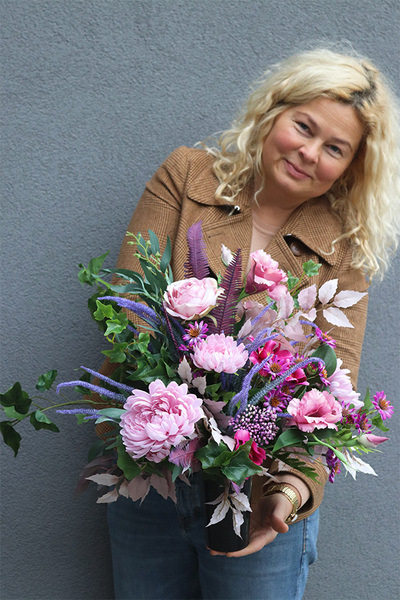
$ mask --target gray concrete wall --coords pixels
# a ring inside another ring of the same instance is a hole
[[[169,152],[180,144],[190,145],[213,132],[227,127],[235,111],[247,94],[249,84],[272,61],[314,42],[350,40],[359,51],[371,57],[393,81],[399,93],[398,53],[400,9],[398,0],[177,0],[1,0],[1,10],[4,117],[2,225],[3,264],[2,301],[2,390],[18,378],[27,389],[38,374],[58,365],[63,380],[73,378],[76,366],[98,364],[102,341],[84,306],[89,293],[76,282],[77,264],[111,249],[110,265],[114,262],[129,219],[146,181]],[[27,425],[20,455],[15,461],[8,449],[2,451],[2,583],[4,600],[84,600],[112,598],[112,588],[104,506],[95,505],[95,489],[75,501],[73,497],[74,486],[85,459],[92,428],[79,428],[67,418],[57,418],[64,433],[32,432]],[[398,594],[398,552],[399,494],[398,481],[399,413],[392,421],[391,442],[371,460],[380,477],[360,476],[356,482],[344,476],[328,488],[322,514],[318,561],[310,574],[306,600],[393,600]],[[397,269],[371,292],[370,313],[360,377],[360,389],[384,387],[392,401],[398,405],[398,343]]]

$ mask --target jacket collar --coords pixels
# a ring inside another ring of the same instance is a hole
[[[342,224],[338,215],[332,211],[329,201],[323,196],[306,202],[297,208],[277,234],[277,237],[291,236],[299,240],[330,265],[335,267],[340,259],[340,244],[335,245],[332,253],[331,242],[342,234]],[[235,214],[235,206],[245,218],[251,219],[251,206],[254,196],[253,185],[252,181],[241,190],[233,202],[214,198],[218,184],[218,180],[212,169],[213,157],[205,152],[199,156],[198,160],[194,161],[188,177],[187,188],[187,196],[199,204],[224,208],[227,214]]]

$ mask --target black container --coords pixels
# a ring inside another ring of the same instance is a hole
[[[232,510],[229,510],[224,519],[217,523],[206,528],[207,540],[207,544],[210,549],[221,552],[232,552],[240,550],[246,547],[249,542],[250,518],[251,512],[246,510],[243,514],[244,520],[240,530],[241,538],[236,534],[233,527]],[[204,479],[204,497],[206,503],[214,500],[224,492],[225,486],[211,479]],[[216,507],[215,505],[205,504],[206,520],[206,524],[208,524]],[[251,484],[252,480],[250,476],[245,482],[241,491],[250,498],[251,492]]]

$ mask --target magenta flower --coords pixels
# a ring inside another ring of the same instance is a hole
[[[359,432],[363,432],[367,433],[371,431],[371,424],[368,419],[366,414],[362,414],[360,413],[356,415],[355,421],[354,425],[358,428]]]
[[[183,341],[188,341],[189,348],[193,348],[197,344],[200,339],[204,339],[208,330],[208,325],[201,320],[199,324],[197,321],[193,324],[193,323],[190,324],[188,329],[184,329],[187,333],[182,336]]]
[[[257,465],[261,465],[266,458],[266,454],[265,450],[257,445],[255,441],[253,441],[249,454],[249,458]],[[246,430],[240,429],[235,432],[234,436],[235,442],[236,440],[235,450],[245,443],[250,440],[250,432]]]
[[[237,344],[233,337],[222,334],[213,334],[198,342],[193,351],[193,361],[196,366],[205,370],[210,371],[230,373],[234,373],[246,364],[248,358],[248,354],[243,344]]]
[[[390,403],[386,398],[386,394],[382,391],[375,394],[372,403],[379,412],[383,420],[387,419],[392,417],[394,410]]]
[[[341,461],[339,460],[331,449],[328,449],[327,453],[326,454],[326,464],[330,471],[329,476],[329,480],[332,484],[334,482],[335,476],[341,472]]]
[[[301,431],[308,432],[312,432],[316,429],[323,429],[328,428],[337,429],[336,423],[340,421],[342,417],[342,410],[341,406],[330,393],[323,391],[323,392],[313,389],[304,394],[301,399],[293,398],[289,403],[287,407],[287,412],[293,416],[288,423],[291,425],[296,425]]]
[[[121,419],[121,433],[124,445],[129,455],[136,459],[144,457],[151,461],[158,463],[168,456],[172,446],[176,446],[194,433],[194,424],[204,416],[201,408],[202,400],[193,394],[188,394],[188,386],[184,384],[179,385],[174,381],[165,386],[161,380],[156,380],[149,384],[149,392],[136,389],[123,406],[126,410]]]
[[[287,276],[285,272],[278,268],[278,263],[262,250],[258,250],[255,252],[251,253],[250,258],[251,260],[250,269],[247,276],[245,292],[250,293],[264,291],[271,292],[277,285],[287,281]]]
[[[164,294],[164,304],[165,310],[171,315],[186,320],[190,320],[197,319],[207,314],[216,306],[218,297],[225,292],[223,288],[219,288],[216,280],[209,277],[198,279],[193,277],[183,280],[177,281],[169,285]]]
[[[321,330],[320,328],[316,327],[315,330],[315,334],[318,339],[324,344],[334,348],[336,347],[336,341],[330,336],[326,333]]]

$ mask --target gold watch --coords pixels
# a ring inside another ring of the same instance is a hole
[[[297,512],[299,508],[299,501],[298,497],[296,493],[288,484],[282,483],[275,483],[277,484],[270,485],[262,495],[264,497],[268,496],[275,493],[283,493],[289,500],[292,504],[292,510],[285,522],[289,524],[296,520],[297,516]]]

